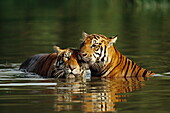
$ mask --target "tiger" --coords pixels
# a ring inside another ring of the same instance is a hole
[[[101,34],[88,34],[84,32],[83,33],[82,32],[83,36],[82,42],[80,46],[80,53],[83,60],[89,64],[89,68],[91,71],[91,76],[99,76],[104,78],[108,78],[125,77],[150,77],[155,74],[156,73],[154,73],[143,68],[136,63],[129,59],[118,51],[114,45],[116,41],[118,36],[113,36],[109,38]]]
[[[22,63],[19,69],[22,71],[35,73],[36,74],[40,75],[44,77],[51,78],[57,78],[61,77],[72,78],[83,76],[85,73],[85,68],[83,64],[79,60],[79,50],[75,49],[68,48],[64,49],[60,49],[58,46],[54,46],[55,53],[47,54],[37,54],[30,57]]]

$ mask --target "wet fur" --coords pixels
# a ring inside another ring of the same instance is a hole
[[[83,41],[81,45],[80,50],[83,55],[84,56],[82,56],[85,61],[89,63],[89,67],[93,76],[110,77],[148,77],[153,75],[156,74],[143,68],[123,55],[117,50],[113,44],[116,40],[111,38],[107,38],[107,37],[103,35],[94,34],[90,35],[86,34],[85,33]],[[97,39],[97,43],[96,44],[92,43],[95,41],[95,43]],[[95,58],[95,62],[94,64],[94,60]],[[90,62],[93,61],[92,63]]]
[[[83,65],[78,59],[78,51],[80,50],[70,49],[68,50],[71,51],[72,51],[72,55],[71,55],[69,60],[64,62],[63,60],[63,55],[65,51],[58,54],[57,53],[47,54],[40,54],[34,55],[29,58],[21,64],[20,69],[22,71],[35,73],[44,77],[52,78],[57,77],[55,78],[64,77],[69,77],[68,67],[69,68],[71,68],[73,66],[77,68],[80,67],[81,69],[81,76],[83,76],[85,69]],[[57,62],[60,62],[61,59],[63,62],[59,65],[63,68],[57,68],[56,65]],[[75,77],[78,77],[80,75],[75,75]],[[72,73],[71,77],[73,75]]]

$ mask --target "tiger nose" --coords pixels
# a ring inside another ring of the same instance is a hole
[[[77,69],[76,68],[76,66],[69,66],[71,70]]]

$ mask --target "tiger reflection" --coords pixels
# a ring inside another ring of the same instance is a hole
[[[116,110],[115,106],[116,102],[126,102],[127,97],[131,95],[127,94],[129,92],[131,92],[135,90],[138,90],[144,86],[144,84],[145,78],[141,77],[139,78],[127,78],[121,79],[123,78],[117,79],[109,79],[97,80],[95,79],[91,81],[83,83],[81,82],[75,82],[63,85],[63,83],[60,87],[60,85],[56,88],[56,92],[55,92],[57,95],[55,99],[55,111],[64,111],[77,110],[85,112],[112,112]],[[76,106],[80,106],[81,104],[81,108]]]

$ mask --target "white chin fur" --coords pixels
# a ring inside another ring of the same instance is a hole
[[[76,75],[77,74],[81,74],[80,70],[79,69],[75,69],[71,72]]]
[[[71,74],[67,75],[67,78],[75,78],[75,75],[74,74]]]
[[[70,69],[67,69],[67,72],[68,74],[72,72],[71,71]]]

